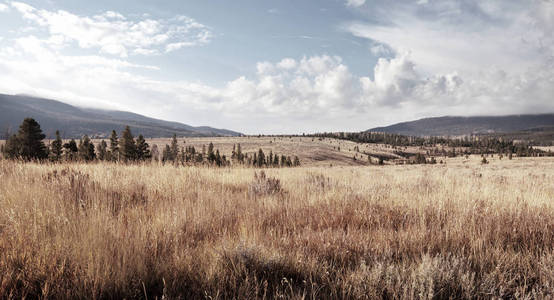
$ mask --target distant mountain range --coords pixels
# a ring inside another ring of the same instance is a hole
[[[142,134],[146,137],[169,137],[175,134],[179,136],[240,136],[242,133],[224,129],[218,129],[205,126],[195,127],[180,123],[160,120],[129,112],[76,107],[59,101],[18,95],[17,96],[0,94],[0,138],[4,138],[5,132],[15,133],[24,118],[31,117],[38,121],[47,137],[52,137],[56,130],[60,130],[63,138],[79,138],[86,134],[92,137],[104,138],[109,136],[112,130],[116,130],[118,134],[129,124],[134,135]]]
[[[495,134],[521,132],[533,132],[550,131],[554,130],[554,114],[529,114],[525,115],[493,116],[458,117],[452,116],[426,118],[409,122],[404,122],[384,127],[379,127],[367,130],[373,132],[382,132],[393,133],[412,136],[453,136],[491,134]]]

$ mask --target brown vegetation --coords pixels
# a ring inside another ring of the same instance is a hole
[[[267,169],[261,174],[259,170],[244,168],[175,167],[171,165],[124,165],[109,163],[40,164],[0,161],[0,298],[161,298],[319,298],[532,298],[551,297],[554,284],[554,160],[550,158],[499,160],[491,158],[491,164],[483,165],[476,158],[448,160],[447,164],[409,166]]]

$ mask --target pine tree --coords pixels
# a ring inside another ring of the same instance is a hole
[[[88,161],[92,160],[89,149],[91,144],[89,137],[86,134],[80,141],[79,145],[78,150],[79,159],[86,161]]]
[[[98,155],[97,155],[99,160],[103,161],[107,159],[108,158],[107,149],[107,143],[104,141],[106,140],[102,140],[99,145],[98,148]]]
[[[258,152],[258,158],[257,163],[258,167],[262,167],[265,163],[265,155],[262,149],[260,148]]]
[[[19,151],[18,156],[26,160],[37,159],[43,159],[47,157],[46,147],[42,141],[46,136],[43,134],[39,124],[32,118],[26,118],[21,125],[17,137],[17,141],[19,144]]]
[[[56,135],[56,139],[52,142],[51,146],[53,155],[55,160],[58,161],[61,159],[61,156],[63,152],[63,144],[62,140],[60,136],[59,130],[57,130],[55,134]]]
[[[126,126],[125,130],[122,132],[120,141],[119,142],[119,148],[120,158],[124,160],[125,161],[130,161],[135,159],[136,157],[136,147],[134,139],[129,126]]]
[[[215,161],[217,166],[221,166],[222,164],[222,162],[219,150],[217,148],[215,156]]]
[[[174,134],[172,140],[170,149],[171,151],[171,156],[170,160],[172,161],[176,161],[178,158],[179,149],[178,147],[178,143],[177,139],[176,134]]]
[[[171,150],[170,146],[166,144],[164,149],[162,153],[162,163],[164,163],[168,161],[171,161]]]
[[[90,142],[88,146],[88,152],[87,156],[90,162],[91,161],[96,159],[95,148],[94,143]]]
[[[298,157],[299,156],[295,156],[293,164],[293,166],[297,167],[300,166],[300,161]]]
[[[117,134],[115,130],[112,130],[111,136],[110,139],[110,157],[112,161],[116,161],[119,160],[119,145],[118,138]]]
[[[75,160],[78,152],[78,148],[74,138],[67,143],[64,144],[65,153],[66,157],[69,160]]]
[[[136,158],[139,160],[146,160],[151,158],[151,154],[149,149],[149,145],[145,140],[142,134],[137,137],[136,142]]]
[[[241,145],[239,144],[237,144],[237,159],[241,162],[245,161],[244,160],[244,155],[242,154]]]
[[[212,163],[216,160],[216,156],[214,152],[214,147],[213,143],[210,142],[209,146],[208,147],[208,154],[207,152],[208,157],[207,157],[209,162]]]
[[[16,134],[14,134],[9,137],[4,147],[3,152],[5,157],[11,159],[15,159],[19,157],[20,149],[20,144]]]

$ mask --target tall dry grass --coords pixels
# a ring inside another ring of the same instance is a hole
[[[140,298],[284,298],[308,299],[365,298],[552,298],[554,293],[554,159],[498,160],[488,165],[452,163],[447,165],[371,167],[271,169],[264,178],[253,169],[186,168],[152,165],[80,164],[46,165],[0,161],[0,298],[85,298],[89,299]]]

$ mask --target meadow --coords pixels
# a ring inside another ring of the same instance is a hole
[[[219,149],[223,154],[230,158],[234,147],[240,143],[243,153],[254,154],[261,148],[267,155],[271,152],[285,155],[298,156],[303,166],[315,167],[344,166],[359,166],[370,165],[366,154],[372,155],[372,163],[377,164],[379,159],[376,157],[381,156],[391,157],[390,163],[395,164],[394,160],[402,159],[403,158],[395,154],[392,146],[383,144],[358,143],[351,141],[332,138],[325,138],[294,136],[249,136],[245,137],[200,137],[178,138],[178,143],[179,147],[193,146],[199,151],[208,144],[213,143],[215,149]],[[160,151],[167,145],[171,144],[171,138],[152,138],[154,139],[146,139],[150,146],[156,145]],[[415,155],[417,153],[425,153],[425,149],[421,149],[417,147],[402,147],[402,150]],[[100,140],[93,140],[97,145]]]
[[[447,164],[366,166],[308,166],[278,169],[178,167],[169,164],[63,163],[26,163],[0,160],[0,298],[113,299],[127,298],[170,299],[248,299],[279,298],[304,299],[430,299],[553,298],[554,283],[554,158],[489,159],[491,163],[482,165],[478,156],[448,159]]]

